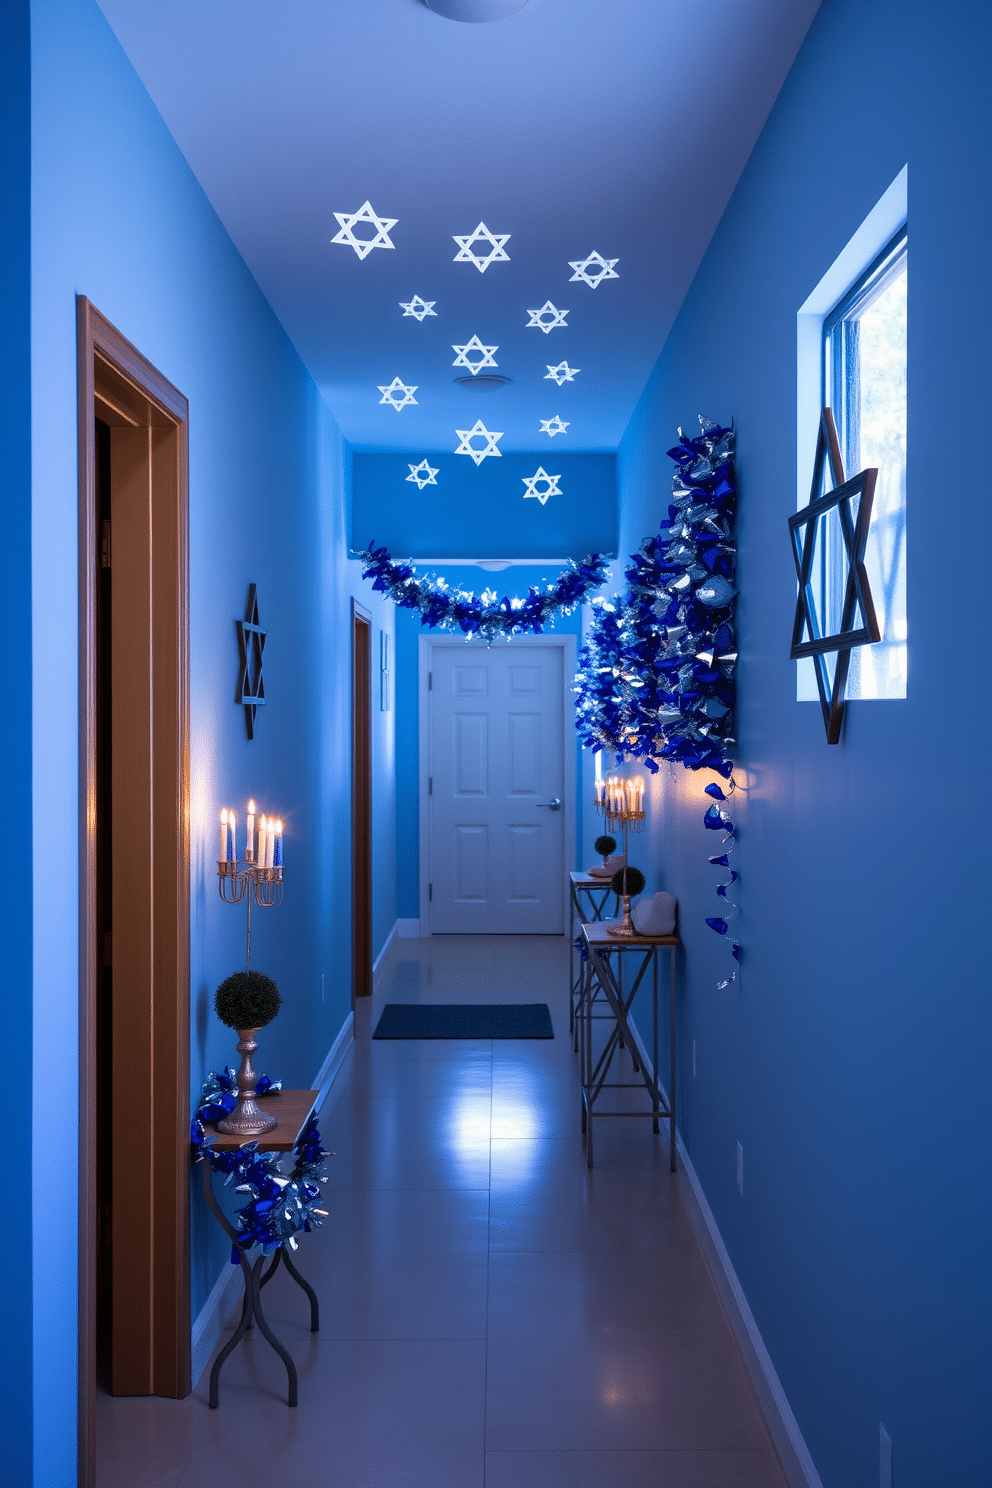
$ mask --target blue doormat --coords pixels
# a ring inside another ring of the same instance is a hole
[[[550,1039],[554,1037],[548,1004],[457,1005],[386,1004],[373,1036],[377,1039]]]

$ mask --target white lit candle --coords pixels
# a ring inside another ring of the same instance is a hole
[[[238,856],[236,842],[236,818],[233,810],[229,810],[228,814],[229,836],[229,849],[231,861],[236,864]]]
[[[258,866],[265,867],[266,840],[267,830],[267,818],[264,813],[259,818],[258,847],[256,858]]]
[[[266,844],[266,852],[265,865],[268,869],[274,866],[274,853],[276,830],[276,825],[275,820],[267,817]]]
[[[228,861],[228,844],[227,827],[228,813],[226,808],[221,810],[220,819],[220,847],[219,858],[222,863]]]
[[[254,850],[255,826],[255,803],[254,799],[250,799],[247,808],[247,822],[246,829],[247,833],[246,848],[247,857],[251,858]]]

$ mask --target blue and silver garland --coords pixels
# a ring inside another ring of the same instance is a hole
[[[705,792],[721,801],[736,789],[730,752],[735,743],[736,659],[734,522],[736,513],[733,430],[700,416],[701,435],[691,439],[679,429],[679,444],[668,452],[676,464],[670,506],[656,536],[646,539],[625,570],[626,590],[620,597],[592,600],[593,620],[582,650],[576,682],[578,730],[584,746],[613,751],[618,763],[634,759],[656,773],[664,760],[695,770],[710,768],[728,782],[727,793],[714,783]],[[723,846],[732,851],[737,830],[722,807],[712,806],[704,816],[705,827],[725,830]],[[731,878],[716,889],[730,914],[737,910],[726,894],[739,875],[731,869]],[[726,915],[706,919],[717,934],[728,934]],[[709,861],[729,868],[727,852]],[[740,944],[731,938],[731,955],[740,960]],[[736,970],[721,986],[734,981]]]
[[[294,1146],[295,1164],[287,1176],[279,1166],[280,1153],[258,1151],[257,1141],[246,1142],[236,1149],[215,1149],[206,1127],[231,1112],[237,1100],[237,1077],[229,1067],[221,1074],[211,1072],[203,1086],[200,1102],[191,1123],[191,1138],[195,1161],[207,1161],[215,1172],[224,1174],[225,1187],[235,1181],[235,1191],[249,1196],[247,1203],[237,1212],[237,1243],[232,1249],[232,1264],[240,1263],[239,1249],[246,1250],[258,1244],[266,1255],[285,1243],[297,1249],[296,1233],[319,1227],[327,1212],[317,1207],[321,1196],[320,1184],[328,1181],[323,1162],[328,1154],[322,1147],[316,1117],[311,1115]],[[257,1081],[256,1092],[259,1096],[281,1089],[281,1081],[274,1082],[264,1075]]]
[[[570,561],[568,566],[551,585],[530,587],[525,598],[498,596],[496,590],[484,589],[479,596],[460,587],[450,587],[445,579],[429,574],[418,576],[412,563],[394,561],[386,548],[372,545],[361,554],[364,578],[373,578],[373,588],[389,597],[400,607],[418,611],[422,625],[445,631],[461,631],[468,637],[478,635],[489,644],[497,638],[542,631],[559,613],[567,615],[607,581],[608,571],[606,560],[599,555],[590,555],[581,562]]]
[[[579,660],[577,726],[584,745],[595,750],[607,748],[656,772],[662,759],[676,761],[694,770],[708,766],[728,779],[732,766],[726,754],[733,744],[736,648],[733,608],[735,593],[735,548],[732,535],[736,500],[733,465],[734,432],[701,417],[702,436],[691,440],[680,431],[680,444],[668,452],[679,466],[673,478],[673,500],[656,536],[645,540],[625,571],[627,589],[621,598],[593,600],[593,621]]]

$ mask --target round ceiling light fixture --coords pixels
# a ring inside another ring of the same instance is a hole
[[[454,383],[467,389],[476,391],[491,392],[503,387],[513,380],[508,377],[482,373],[473,375],[459,377],[452,379]]]
[[[527,4],[527,0],[424,0],[425,4],[436,13],[446,18],[461,22],[472,23],[484,23],[502,19],[520,10]]]

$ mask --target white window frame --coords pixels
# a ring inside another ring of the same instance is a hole
[[[836,306],[892,239],[908,219],[908,166],[905,165],[797,312],[797,508],[808,504],[823,395],[823,324]],[[807,658],[797,662],[797,700],[820,702],[813,665]]]

